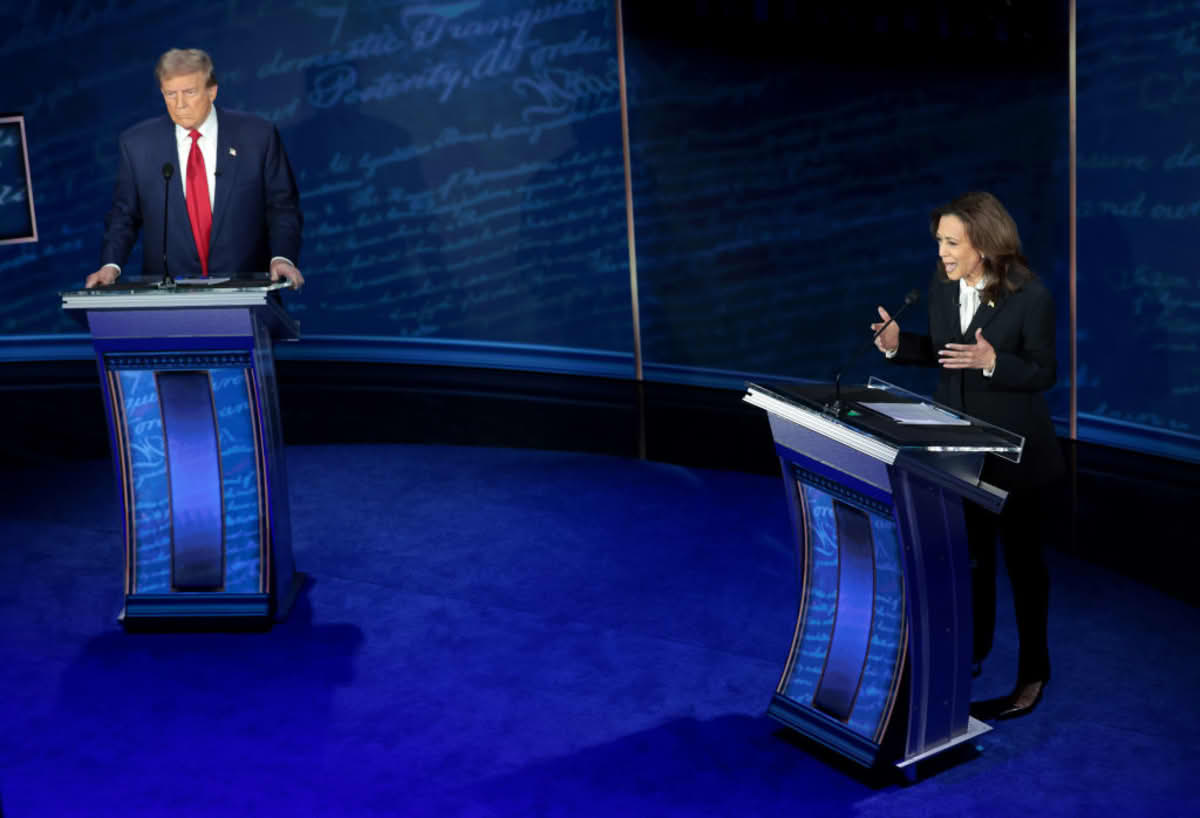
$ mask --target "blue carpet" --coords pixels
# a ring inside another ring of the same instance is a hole
[[[292,448],[288,451],[297,564],[313,578],[287,622],[266,633],[125,634],[116,626],[121,568],[114,480],[107,462],[65,463],[7,471],[0,482],[0,808],[6,816],[436,815],[441,816],[965,816],[1187,815],[1200,813],[1200,717],[1192,701],[1200,687],[1200,610],[1082,562],[1052,553],[1054,681],[1035,716],[1000,726],[952,764],[933,768],[915,785],[865,775],[763,717],[790,643],[798,587],[781,482],[772,478],[569,453],[422,446]],[[1007,691],[1015,668],[1015,629],[1003,583],[997,647],[977,685],[980,697]]]

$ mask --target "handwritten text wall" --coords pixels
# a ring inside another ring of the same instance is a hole
[[[629,351],[631,335],[614,25],[611,3],[600,0],[463,0],[455,2],[269,0],[210,4],[131,0],[100,5],[82,2],[34,4],[0,22],[0,72],[29,80],[7,88],[6,107],[24,111],[29,123],[32,166],[44,241],[0,254],[0,334],[74,330],[61,316],[53,292],[77,285],[94,269],[116,169],[118,133],[136,122],[163,112],[151,69],[159,53],[170,46],[201,46],[213,54],[219,86],[217,104],[258,113],[278,125],[299,181],[306,220],[301,264],[309,283],[303,296],[289,300],[309,335],[425,336]],[[137,276],[141,260],[133,258],[124,275]]]
[[[1081,4],[1078,21],[1078,155],[1080,412],[1124,424],[1200,437],[1200,283],[1195,260],[1200,232],[1200,2],[1140,2],[1111,0]]]

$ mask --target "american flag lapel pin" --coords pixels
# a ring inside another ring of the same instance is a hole
[[[235,157],[236,157],[237,153],[236,148],[230,146],[229,151],[229,155]]]

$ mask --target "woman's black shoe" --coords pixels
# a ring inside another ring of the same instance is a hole
[[[1046,686],[1046,681],[1034,681],[1019,686],[1010,699],[1009,705],[995,716],[997,720],[1011,719],[1027,715],[1033,712],[1042,699]]]
[[[1035,681],[1019,685],[1010,695],[971,703],[970,708],[970,715],[977,719],[986,721],[1011,719],[1027,715],[1033,711],[1042,699],[1046,685],[1046,681]]]

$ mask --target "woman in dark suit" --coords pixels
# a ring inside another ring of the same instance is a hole
[[[1010,718],[1030,713],[1039,702],[1050,675],[1047,629],[1049,578],[1042,552],[1043,502],[1064,471],[1063,459],[1043,394],[1056,382],[1054,305],[1050,293],[1026,264],[1016,224],[1001,203],[989,193],[967,193],[932,212],[930,226],[938,247],[938,267],[929,292],[929,335],[904,332],[894,322],[877,337],[876,344],[893,362],[940,367],[937,401],[1026,438],[1020,464],[988,457],[981,478],[1009,492],[1004,511],[997,517],[969,503],[965,505],[968,540],[973,565],[974,659],[979,664],[991,649],[995,622],[996,538],[1003,538],[1019,634],[1019,665],[1016,685],[1011,695],[971,705],[973,715],[982,718]],[[881,321],[871,326],[877,332],[890,318],[879,306]]]

